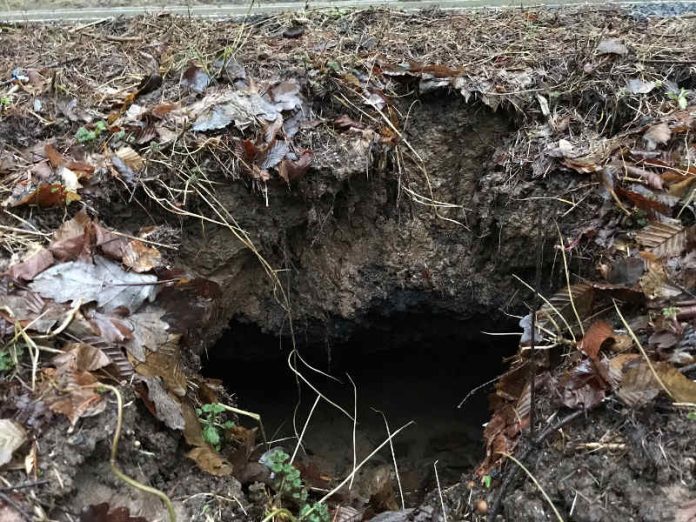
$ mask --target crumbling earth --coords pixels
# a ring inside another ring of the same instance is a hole
[[[0,147],[2,259],[0,455],[2,519],[105,520],[311,520],[465,520],[502,517],[508,520],[690,520],[694,518],[694,320],[696,316],[694,236],[696,42],[694,17],[652,18],[607,8],[462,13],[371,11],[306,13],[227,22],[155,17],[70,26],[3,26],[0,42]],[[420,507],[398,512],[393,471],[381,470],[375,488],[356,496],[341,481],[304,467],[300,484],[281,454],[268,451],[263,431],[238,424],[249,413],[229,395],[235,391],[199,374],[207,353],[234,318],[288,339],[287,359],[307,393],[317,389],[320,339],[338,343],[384,316],[403,310],[438,310],[459,318],[520,316],[520,350],[491,387],[491,417],[483,433],[485,456],[459,483],[431,491]]]

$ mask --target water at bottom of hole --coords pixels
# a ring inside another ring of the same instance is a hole
[[[415,422],[393,438],[393,447],[407,504],[413,505],[436,486],[433,466],[436,461],[441,486],[452,484],[473,468],[483,455],[482,424],[488,420],[488,389],[474,395],[460,408],[456,407],[470,390],[503,372],[503,358],[514,353],[517,339],[513,337],[490,337],[481,333],[482,326],[491,321],[458,321],[451,318],[418,314],[403,314],[381,320],[378,327],[354,333],[347,341],[330,347],[314,345],[300,348],[305,358],[315,367],[340,379],[340,384],[300,365],[301,372],[329,399],[343,408],[345,412],[320,399],[304,435],[298,463],[313,477],[321,477],[327,487],[338,482],[352,471],[355,445],[358,463],[387,439],[386,416],[391,433],[409,421]],[[296,444],[295,432],[301,432],[317,395],[304,384],[300,385],[286,364],[288,341],[262,332],[255,326],[235,322],[220,342],[212,349],[204,370],[207,376],[220,378],[237,399],[239,407],[261,414],[268,437],[293,454]],[[365,465],[354,481],[353,493],[366,499],[378,489],[386,474],[394,475],[391,451],[388,444]],[[348,374],[357,387],[357,422],[353,444],[354,392]]]

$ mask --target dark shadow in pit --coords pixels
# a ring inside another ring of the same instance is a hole
[[[401,479],[408,502],[418,502],[422,493],[435,487],[433,463],[438,460],[438,474],[443,486],[457,481],[479,461],[483,453],[482,424],[488,420],[488,387],[469,398],[461,408],[456,407],[472,389],[494,378],[504,371],[503,359],[516,353],[518,336],[490,336],[481,332],[514,332],[519,329],[514,319],[483,316],[462,321],[448,314],[417,311],[381,316],[376,314],[364,318],[345,340],[331,344],[326,340],[297,337],[298,348],[310,364],[337,377],[343,384],[338,384],[305,367],[301,372],[328,397],[353,414],[353,389],[346,374],[350,375],[358,389],[358,419],[356,443],[359,462],[386,439],[385,420],[375,409],[385,413],[392,431],[411,420],[416,421],[393,440]],[[236,395],[240,407],[261,414],[269,437],[277,440],[293,436],[293,415],[298,399],[298,383],[286,364],[291,340],[262,332],[257,326],[233,321],[222,339],[211,349],[203,371],[205,375],[222,379],[230,391]],[[317,469],[324,475],[339,479],[351,471],[353,462],[352,423],[348,417],[322,400],[315,410],[304,438],[303,465]],[[390,450],[386,447],[371,462],[355,485],[361,494],[369,497],[372,477],[378,467],[391,465]],[[305,385],[301,385],[301,404],[297,410],[296,430],[300,432],[317,395]],[[296,440],[288,439],[280,443],[292,454]]]

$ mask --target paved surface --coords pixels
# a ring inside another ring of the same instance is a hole
[[[203,18],[230,18],[246,16],[249,12],[249,4],[243,0],[236,4],[176,6],[90,7],[55,9],[29,7],[23,10],[0,10],[0,21],[12,23],[64,21],[69,22],[80,21],[87,22],[122,16],[134,16],[146,14],[168,13]],[[406,0],[334,0],[310,1],[306,3],[302,1],[281,1],[275,2],[257,2],[251,9],[251,14],[267,14],[288,11],[300,11],[309,6],[310,9],[339,9],[377,7],[391,7],[408,10],[436,7],[447,10],[489,7],[522,6],[528,7],[542,5],[554,6],[565,5],[600,5],[607,6],[607,2],[589,2],[578,0]],[[640,12],[648,10],[650,14],[682,14],[686,12],[696,12],[696,0],[682,2],[615,2],[614,5],[630,5]],[[37,5],[33,2],[26,2],[28,6]]]

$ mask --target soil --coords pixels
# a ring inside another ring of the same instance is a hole
[[[355,508],[358,520],[551,520],[556,509],[564,520],[692,520],[696,476],[693,411],[664,395],[631,404],[606,374],[583,389],[572,380],[577,365],[603,366],[571,332],[556,335],[538,361],[531,435],[528,383],[511,393],[516,375],[530,375],[528,351],[519,350],[520,318],[541,305],[521,280],[549,296],[569,282],[593,283],[595,292],[613,291],[656,364],[671,365],[693,385],[693,336],[691,238],[673,256],[675,295],[646,298],[647,289],[603,276],[633,248],[634,237],[660,203],[686,230],[694,220],[666,198],[648,205],[634,194],[657,181],[618,179],[609,191],[601,170],[644,145],[646,129],[668,121],[671,135],[659,141],[660,161],[690,180],[690,166],[678,162],[693,153],[694,18],[639,18],[623,10],[590,8],[466,13],[371,11],[274,16],[233,23],[150,16],[81,26],[0,27],[0,165],[3,187],[3,295],[9,304],[42,277],[22,264],[39,244],[57,251],[55,230],[82,210],[97,224],[158,248],[163,260],[141,271],[159,277],[157,298],[140,309],[76,306],[64,330],[36,339],[47,350],[33,366],[27,346],[18,365],[2,371],[0,419],[11,419],[28,429],[29,438],[3,476],[0,517],[91,521],[84,509],[104,502],[150,521],[168,519],[160,499],[121,482],[110,468],[110,446],[120,411],[123,425],[116,463],[127,475],[171,497],[179,520],[262,520],[283,504],[264,464],[264,443],[224,443],[220,454],[231,463],[231,474],[210,467],[218,452],[194,440],[185,413],[213,401],[262,414],[266,436],[292,453],[316,395],[307,383],[346,410],[342,413],[322,399],[310,421],[297,462],[314,502],[338,484],[361,461],[386,439],[383,411],[392,431],[411,420],[417,421],[392,441],[406,502],[401,504],[389,445],[356,474],[354,489],[339,488],[330,505],[337,519]],[[267,168],[269,122],[196,133],[178,115],[228,90],[265,95],[266,103],[286,103],[282,159]],[[71,422],[51,398],[62,365],[51,357],[76,342],[96,348],[130,370],[127,376],[84,371],[118,387],[126,404],[121,411],[108,388]],[[26,195],[33,183],[85,163],[95,166],[75,190],[81,200],[43,208]],[[598,344],[607,361],[617,359],[619,337],[629,338],[610,302],[577,321],[611,320],[611,335]],[[658,329],[660,310],[671,310],[679,361],[647,342]],[[157,314],[156,331],[139,340],[136,326],[121,340],[105,327],[146,314]],[[2,314],[3,357],[16,347],[15,325],[29,330],[33,323]],[[67,261],[110,255],[92,227],[89,244]],[[94,130],[99,119],[108,122],[107,134],[78,144],[79,127]],[[40,172],[48,141],[66,158]],[[666,84],[630,94],[627,81],[639,78]],[[282,100],[269,93],[290,78],[299,86]],[[244,437],[256,425],[242,412],[233,418]],[[199,93],[185,83],[199,73],[210,79]],[[115,156],[126,145],[134,150],[125,169]],[[97,331],[72,328],[90,318],[102,321]],[[347,374],[356,382],[358,423],[352,422],[353,390]],[[210,460],[186,458],[192,447],[205,450]],[[598,400],[568,398],[574,393],[600,394]],[[642,357],[631,343],[619,356]],[[520,469],[506,453],[523,461],[532,478]],[[144,345],[146,365],[134,349],[137,341]],[[116,260],[140,275],[121,252]],[[18,464],[29,453],[29,472]]]

